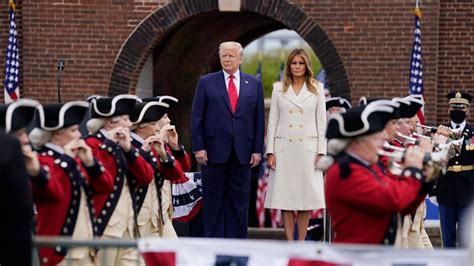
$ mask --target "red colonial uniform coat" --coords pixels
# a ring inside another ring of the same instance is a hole
[[[393,215],[397,213],[405,213],[410,211],[424,199],[425,194],[420,194],[422,183],[415,178],[422,178],[421,170],[415,169],[407,169],[407,176],[401,177],[383,174],[378,165],[366,166],[361,162],[347,155],[344,155],[350,174],[346,177],[341,177],[341,165],[339,161],[329,168],[326,176],[325,193],[327,207],[330,214],[335,235],[334,243],[349,243],[382,244],[385,235],[389,228]]]
[[[191,159],[189,155],[185,150],[185,148],[183,145],[179,145],[181,149],[177,150],[172,150],[170,146],[168,145],[166,145],[166,150],[167,148],[168,153],[172,154],[174,157],[180,164],[183,171],[183,172],[187,172],[190,171],[191,167]]]
[[[92,167],[84,168],[79,159],[74,159],[64,154],[61,154],[51,149],[44,147],[38,157],[42,168],[40,174],[32,179],[32,189],[38,213],[37,220],[37,235],[50,236],[72,236],[75,227],[79,209],[79,205],[82,189],[87,197],[86,202],[89,209],[92,227],[94,225],[92,209],[92,194],[96,195],[110,193],[113,189],[113,178],[97,160]],[[59,247],[55,249],[51,248],[44,248],[39,251],[41,259],[43,265],[55,265],[62,261],[68,250]]]
[[[141,148],[142,144],[138,139],[132,138],[132,143],[135,148],[139,151],[141,155],[145,160],[152,168],[156,186],[160,212],[161,212],[161,204],[162,200],[161,195],[161,189],[163,185],[165,179],[170,180],[175,180],[180,178],[184,173],[181,164],[178,162],[176,162],[174,157],[170,155],[171,151],[167,150],[167,158],[166,162],[162,162],[158,154],[153,150],[147,152]],[[143,187],[135,187],[135,192],[137,196],[138,211],[140,211],[141,207],[146,196],[148,189],[148,185]]]
[[[145,187],[150,183],[153,178],[154,172],[152,168],[140,154],[138,150],[132,145],[129,152],[125,153],[118,144],[106,138],[101,132],[86,137],[86,143],[91,147],[94,157],[98,159],[106,168],[107,172],[114,177],[114,191],[107,195],[100,195],[94,196],[94,206],[98,229],[98,235],[102,236],[106,226],[115,209],[115,207],[119,199],[124,183],[124,179],[128,178],[125,173],[130,172],[132,177],[128,185],[132,186]],[[134,206],[134,212],[137,208],[135,199],[135,195],[130,195]],[[133,187],[129,190],[133,194]]]

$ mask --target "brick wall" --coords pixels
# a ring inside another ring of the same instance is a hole
[[[412,44],[414,21],[414,15],[412,11],[414,7],[414,1],[402,1],[384,0],[382,1],[324,1],[320,4],[306,3],[310,1],[294,1],[304,9],[308,10],[334,42],[339,53],[343,59],[345,68],[349,77],[353,102],[357,101],[361,96],[374,97],[395,97],[406,95],[408,91],[408,80],[410,56]],[[439,8],[437,1],[423,1],[422,12],[424,16],[422,23],[422,43],[424,79],[428,106],[433,106],[436,99],[436,70]],[[433,121],[435,117],[436,111],[432,109],[428,113],[428,120]]]
[[[206,13],[201,12],[205,8],[217,6],[217,1],[205,0],[186,0],[172,1],[175,7],[160,15],[162,19],[170,19],[167,31],[160,32],[158,22],[154,28],[138,28],[152,33],[152,38],[137,40],[138,46],[125,46],[137,26],[148,17],[161,11],[168,1],[148,0],[17,0],[22,66],[22,95],[46,102],[56,101],[56,64],[59,57],[66,60],[66,68],[62,75],[62,100],[83,99],[85,95],[110,93],[112,74],[127,77],[127,83],[118,82],[133,93],[141,69],[147,58],[174,37],[168,34],[178,32],[183,23],[199,21],[207,23],[205,28],[196,28],[193,32],[200,35],[202,40],[212,40],[225,23],[206,21]],[[353,1],[349,0],[313,1],[303,0],[289,1],[296,9],[283,0],[242,0],[243,12],[236,15],[236,21],[245,22],[246,14],[253,17],[256,28],[243,27],[219,38],[241,38],[248,41],[267,31],[284,26],[295,27],[310,41],[319,56],[324,58],[325,67],[334,70],[329,75],[337,93],[351,95],[354,103],[362,95],[373,97],[391,97],[405,95],[407,91],[409,58],[413,33],[413,14],[414,0]],[[472,1],[424,0],[422,4],[422,45],[428,122],[432,124],[447,120],[445,94],[452,88],[460,88],[474,93],[473,87],[474,5]],[[0,1],[0,53],[2,65],[5,57],[6,27],[8,11],[5,1]],[[214,53],[216,47],[209,47],[209,41],[192,42],[197,52],[205,54]],[[215,66],[215,62],[207,67],[198,68],[190,79]],[[127,53],[123,53],[122,46],[134,52],[135,59],[127,60]],[[265,14],[261,21],[265,21],[268,27],[259,27],[258,14]],[[296,16],[284,16],[282,12]],[[196,84],[193,79],[188,84]]]
[[[24,78],[23,91],[25,96],[34,98],[47,102],[56,101],[56,64],[59,57],[66,60],[65,70],[62,74],[62,99],[67,100],[84,98],[84,95],[97,94],[106,94],[112,67],[123,42],[141,19],[158,7],[161,4],[118,0],[98,1],[70,0],[54,1],[44,0],[24,1],[23,8],[23,74]]]
[[[454,0],[452,1],[441,1],[440,5],[438,62],[437,75],[437,90],[439,98],[435,105],[438,112],[437,121],[442,122],[449,121],[448,114],[446,107],[448,101],[445,95],[453,89],[459,89],[467,91],[474,95],[474,1]],[[470,122],[474,121],[473,104],[471,104],[470,117]]]

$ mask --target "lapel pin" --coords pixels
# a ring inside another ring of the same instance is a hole
[[[245,80],[245,83],[248,84],[248,82],[249,81]]]

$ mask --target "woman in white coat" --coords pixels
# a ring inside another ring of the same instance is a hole
[[[297,219],[299,240],[305,239],[311,211],[316,209],[325,208],[323,176],[322,171],[314,169],[322,155],[326,154],[326,141],[325,137],[326,125],[326,114],[324,89],[321,83],[313,79],[312,65],[308,53],[302,49],[295,49],[290,54],[287,61],[282,82],[275,83],[273,88],[267,133],[267,148],[266,152],[270,169],[270,177],[265,202],[265,208],[282,209],[286,239],[294,240],[295,211]]]

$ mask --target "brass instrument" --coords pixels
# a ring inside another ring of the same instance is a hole
[[[435,148],[439,151],[447,148],[448,150],[448,160],[454,157],[461,152],[462,145],[464,141],[463,129],[459,128],[457,129],[450,129],[450,132],[448,142],[445,144],[435,144]],[[438,129],[434,127],[417,124],[417,127],[430,130],[432,133],[436,133]],[[420,138],[428,138],[430,137],[419,135],[421,134],[413,133],[415,137],[416,136]]]
[[[463,141],[464,143],[464,137],[461,138],[456,140],[450,140],[452,141],[448,142],[449,148],[449,159],[453,158],[454,157],[461,152]]]
[[[448,161],[448,149],[444,149],[436,152],[425,152],[423,160],[423,164],[427,164],[430,162],[446,165]],[[377,154],[380,155],[389,157],[398,162],[403,162],[406,150],[404,148],[404,151],[396,150],[395,150],[391,152],[383,150],[378,150]]]
[[[424,130],[428,130],[432,133],[437,133],[437,128],[435,127],[423,125],[419,123],[418,124],[417,122],[416,127],[418,127]]]
[[[412,134],[419,139],[425,139],[432,140],[431,137],[419,134],[415,132],[412,133]]]
[[[387,166],[389,171],[394,175],[400,176],[402,174],[403,168],[398,162],[402,161],[403,159],[404,153],[399,151],[395,151],[391,152],[384,150],[378,150],[377,153],[380,156],[385,156],[390,158],[391,160],[388,161],[388,165]]]
[[[400,137],[409,144],[419,145],[417,144],[419,144],[419,140],[415,138],[404,135],[399,132],[397,132],[396,136]]]
[[[405,148],[392,145],[388,142],[385,141],[383,145],[384,148],[387,149],[391,149],[395,151],[405,152]]]
[[[451,139],[455,139],[456,140],[461,138],[462,136],[463,138],[463,129],[461,128],[457,128],[459,129],[451,129],[450,132],[450,137]]]
[[[450,129],[450,132],[449,137],[456,140],[461,138],[463,133],[463,129],[459,128],[457,129]],[[437,133],[437,128],[435,127],[423,125],[418,123],[416,126],[425,130],[429,130],[432,133]]]
[[[426,179],[426,181],[431,181],[437,178],[441,173],[446,171],[447,164],[449,159],[448,154],[451,144],[447,144],[438,151],[436,152],[425,152],[423,160],[423,169],[426,170],[430,167],[434,168],[432,172]],[[405,148],[397,147],[389,144],[388,142],[384,143],[384,149],[390,149],[394,150],[390,152],[385,150],[378,150],[378,155],[386,156],[392,159],[389,163],[388,167],[390,172],[395,175],[401,175],[403,168],[401,164],[399,164],[403,162],[406,150]]]
[[[448,160],[452,158],[461,151],[463,140],[464,142],[464,137],[461,137],[461,138],[453,140],[454,139],[449,139],[448,143],[444,144],[435,144],[434,146],[437,151],[436,155],[437,154],[441,152],[446,155]],[[407,136],[397,132],[397,136],[398,136],[402,138],[407,142],[410,144],[418,145],[419,144],[419,140],[412,137]],[[421,136],[421,135],[414,133],[415,137],[417,135]],[[430,137],[424,136],[421,137],[424,138],[428,138]],[[444,155],[439,157],[439,158],[443,158]],[[392,150],[395,146],[391,146]]]

